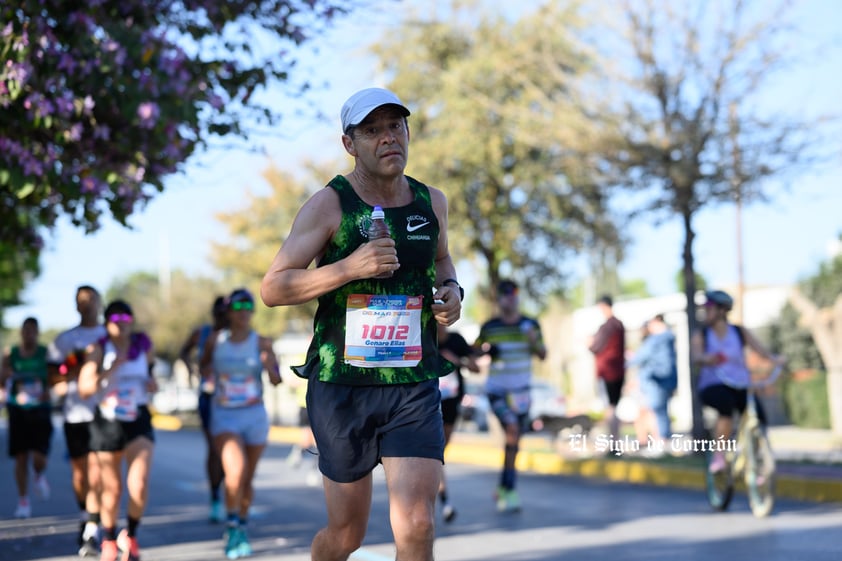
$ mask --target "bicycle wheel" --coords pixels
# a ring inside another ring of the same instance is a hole
[[[774,504],[774,486],[775,462],[771,447],[763,429],[759,426],[749,430],[746,451],[746,461],[745,480],[749,503],[753,514],[757,517],[765,517],[772,511]]]
[[[733,495],[733,481],[730,463],[726,468],[715,473],[711,473],[708,467],[710,465],[712,453],[706,452],[705,472],[706,480],[706,493],[708,501],[712,508],[718,511],[723,511],[727,509]]]

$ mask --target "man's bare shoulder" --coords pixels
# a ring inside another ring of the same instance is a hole
[[[321,231],[332,232],[336,230],[341,222],[342,215],[339,197],[332,188],[326,187],[314,193],[300,208],[294,221],[291,233],[292,238],[303,235],[307,232]]]

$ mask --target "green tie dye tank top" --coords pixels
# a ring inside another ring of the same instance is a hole
[[[445,375],[453,366],[438,356],[436,323],[431,310],[433,290],[436,275],[435,262],[439,231],[439,224],[431,204],[430,192],[424,184],[407,177],[415,199],[408,205],[383,210],[395,244],[400,267],[392,277],[384,279],[364,279],[351,282],[320,297],[314,320],[314,335],[308,351],[306,364],[292,368],[300,377],[350,385],[387,385],[419,382]],[[344,176],[338,175],[328,185],[338,193],[343,216],[340,226],[318,265],[323,266],[343,259],[368,240],[367,234],[372,208],[361,199]]]

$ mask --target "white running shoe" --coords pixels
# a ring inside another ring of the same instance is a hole
[[[457,513],[453,506],[446,502],[442,507],[442,517],[445,523],[451,523],[455,518]]]
[[[50,487],[48,482],[46,478],[43,474],[38,474],[40,475],[36,475],[34,482],[34,489],[37,496],[42,499],[46,500],[50,498]]]
[[[19,502],[14,512],[14,517],[20,519],[31,518],[31,507],[27,499]]]

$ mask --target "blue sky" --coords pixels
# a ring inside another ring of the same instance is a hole
[[[29,284],[23,295],[26,305],[6,310],[5,325],[14,328],[29,314],[38,317],[44,327],[68,327],[78,321],[73,301],[76,285],[91,284],[104,291],[116,277],[139,270],[156,271],[164,264],[194,274],[212,274],[209,264],[210,240],[223,240],[223,233],[213,215],[242,206],[244,189],[259,193],[266,189],[259,172],[268,165],[267,157],[236,151],[216,151],[188,164],[183,172],[167,181],[167,189],[131,220],[133,231],[110,223],[92,237],[61,223],[42,257],[42,275]],[[833,242],[842,231],[842,154],[835,164],[820,173],[797,178],[788,190],[771,185],[776,194],[770,204],[750,206],[743,214],[745,276],[748,284],[788,284],[814,272],[819,262],[829,257]],[[364,52],[365,40],[394,23],[399,2],[380,1],[388,9],[371,17],[362,34],[359,28],[346,23],[318,40],[321,54],[301,61],[312,68],[325,68],[332,89],[315,92],[315,104],[334,119],[319,123],[290,121],[283,124],[286,139],[272,140],[266,147],[270,158],[280,167],[294,171],[302,160],[337,161],[342,156],[338,116],[342,101],[359,88],[381,84]],[[842,93],[842,60],[837,22],[842,21],[842,4],[831,0],[808,0],[800,9],[814,39],[836,39],[836,48],[782,83],[775,95],[785,104],[803,104],[817,109],[835,110]],[[675,276],[680,267],[683,233],[677,220],[655,227],[640,221],[630,231],[633,242],[621,271],[622,278],[644,278],[653,294],[673,293]],[[724,206],[702,212],[696,221],[695,257],[698,271],[714,285],[733,285],[737,279],[734,207]],[[361,22],[359,14],[352,21]]]

